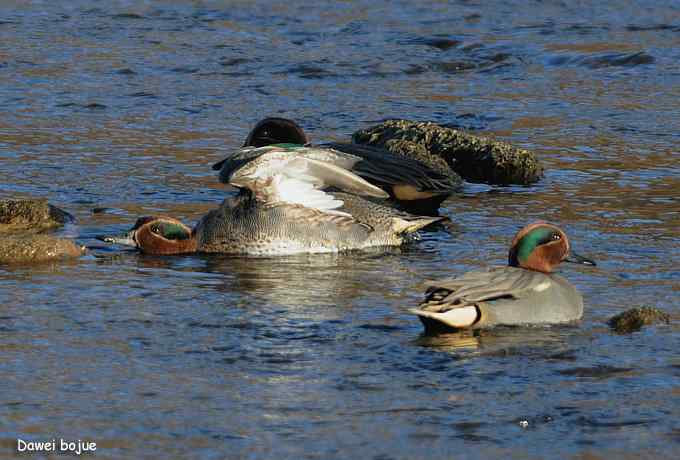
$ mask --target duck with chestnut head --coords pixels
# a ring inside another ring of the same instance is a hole
[[[429,213],[436,212],[441,202],[454,192],[461,190],[463,181],[457,174],[449,170],[443,171],[414,158],[398,156],[385,149],[349,143],[332,143],[312,145],[304,131],[296,122],[285,118],[271,117],[262,120],[256,124],[247,137],[243,147],[280,146],[293,156],[296,152],[296,147],[316,150],[318,158],[322,160],[337,161],[338,155],[343,155],[345,167],[354,173],[385,191],[395,200],[410,210]],[[213,169],[220,171],[229,158],[213,165]]]
[[[427,334],[469,328],[485,328],[500,325],[552,324],[572,322],[580,319],[583,313],[583,300],[581,294],[567,280],[552,272],[562,261],[590,265],[596,265],[593,261],[572,252],[566,233],[556,226],[545,222],[535,222],[525,227],[517,233],[512,242],[508,258],[508,266],[469,272],[457,278],[428,282],[424,300],[417,309],[412,310],[423,322]]]
[[[370,199],[384,199],[389,195],[346,168],[348,159],[342,154],[319,156],[316,149],[303,147],[293,155],[280,146],[242,148],[233,154],[224,164],[221,170],[221,181],[241,189],[238,195],[223,202],[221,206],[203,216],[193,230],[175,219],[164,217],[148,217],[138,220],[133,229],[120,237],[101,237],[104,241],[135,246],[145,253],[160,254],[174,254],[196,252],[259,255],[281,255],[302,253],[340,252],[384,246],[397,246],[412,240],[417,230],[444,218],[413,215],[399,211]]]

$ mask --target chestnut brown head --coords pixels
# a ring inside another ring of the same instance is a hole
[[[571,251],[569,240],[564,232],[556,226],[543,221],[539,221],[528,225],[518,232],[512,242],[508,259],[508,265],[546,273],[551,273],[557,265],[564,261],[591,265],[595,265],[594,261],[578,255]]]
[[[168,217],[147,216],[139,218],[131,230],[122,235],[116,236],[103,236],[97,238],[106,242],[136,247],[143,253],[163,255],[187,253],[196,252],[197,244],[193,231],[179,220]]]

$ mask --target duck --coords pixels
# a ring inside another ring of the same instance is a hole
[[[309,253],[340,252],[390,246],[398,246],[417,239],[417,230],[446,218],[408,214],[379,202],[389,196],[386,192],[345,168],[357,159],[341,152],[330,153],[325,150],[291,144],[261,147],[244,147],[235,152],[224,161],[220,173],[220,180],[239,189],[238,194],[225,200],[218,208],[208,212],[192,229],[176,219],[164,216],[150,216],[138,219],[134,227],[124,235],[99,237],[102,241],[132,246],[148,254],[178,254],[195,252],[237,254],[264,256]]]
[[[417,159],[396,155],[386,149],[350,143],[327,143],[314,146],[320,151],[325,149],[332,158],[336,152],[342,152],[352,156],[353,160],[345,166],[351,171],[387,192],[392,200],[410,210],[431,213],[436,211],[444,200],[453,193],[462,190],[462,179],[448,168],[444,170],[428,165]],[[248,135],[244,143],[243,147],[261,147],[280,144],[313,147],[304,131],[294,120],[277,117],[268,117],[258,122]],[[213,165],[213,169],[219,171],[225,162],[221,161]],[[291,148],[291,153],[296,152]]]
[[[583,299],[577,289],[564,278],[554,273],[554,269],[563,261],[595,266],[595,261],[572,252],[566,233],[555,225],[541,220],[523,227],[515,236],[510,247],[507,266],[499,266],[468,272],[459,277],[427,282],[424,301],[417,308],[409,310],[419,317],[424,326],[426,334],[468,329],[488,328],[501,325],[513,326],[539,324],[553,324],[574,322],[580,319],[583,313]]]

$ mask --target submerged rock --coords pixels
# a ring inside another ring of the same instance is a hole
[[[0,234],[4,233],[21,232],[38,232],[58,227],[75,220],[72,215],[48,203],[47,199],[28,199],[20,200],[0,199]]]
[[[543,169],[535,155],[527,150],[518,148],[506,143],[444,127],[431,122],[414,122],[406,120],[389,120],[377,125],[353,133],[353,142],[360,144],[367,144],[386,148],[396,154],[416,158],[437,169],[441,168],[443,163],[468,181],[502,185],[516,184],[527,185],[537,181],[543,176]],[[444,160],[436,166],[438,159]]]
[[[84,253],[85,249],[66,239],[46,235],[38,233],[75,221],[72,215],[48,203],[47,199],[26,199],[20,200],[0,199],[0,264],[17,264],[43,262],[78,257]]]
[[[70,240],[44,235],[31,235],[22,237],[6,236],[0,239],[0,264],[12,264],[35,263],[79,257],[84,254],[85,248],[75,244]]]
[[[608,325],[618,333],[623,334],[634,332],[639,330],[644,326],[659,323],[670,324],[670,316],[662,310],[652,307],[636,307],[614,316],[608,321]]]

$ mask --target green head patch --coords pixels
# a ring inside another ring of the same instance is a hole
[[[288,150],[294,150],[299,148],[303,146],[302,144],[290,143],[278,143],[271,146],[281,148]]]
[[[553,228],[545,226],[541,226],[532,230],[521,238],[512,249],[509,256],[509,266],[519,266],[521,263],[526,264],[531,254],[538,246],[552,242],[561,238],[560,233]]]
[[[152,224],[151,229],[152,232],[160,235],[166,239],[171,240],[185,240],[190,238],[190,232],[183,226],[179,224],[167,222],[161,222]]]

